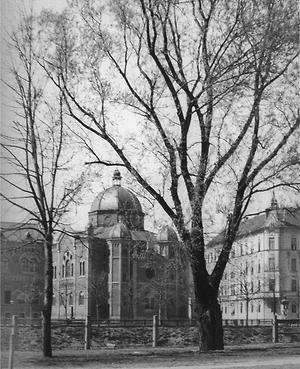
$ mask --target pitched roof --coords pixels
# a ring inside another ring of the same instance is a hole
[[[38,229],[38,225],[33,223],[28,223],[6,222],[0,222],[1,235],[2,239],[3,240],[13,242],[19,242],[30,239],[35,240],[36,240],[42,237],[41,236],[37,229]]]
[[[245,220],[240,224],[238,232],[236,238],[238,238],[261,231],[267,228],[295,227],[300,228],[300,208],[282,208],[273,210],[271,209],[267,209],[266,213],[254,216]],[[213,246],[222,242],[224,238],[225,230],[224,230],[209,242],[207,246]]]

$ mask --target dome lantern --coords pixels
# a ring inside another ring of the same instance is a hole
[[[116,169],[113,174],[113,186],[121,186],[121,181],[122,177],[120,171],[117,169]]]

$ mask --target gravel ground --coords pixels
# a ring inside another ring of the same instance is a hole
[[[49,369],[60,368],[68,369],[79,368],[95,369],[130,368],[138,369],[149,368],[153,368],[158,369],[176,367],[177,369],[184,368],[194,369],[197,368],[204,368],[206,369],[215,368],[219,369],[238,368],[285,369],[300,369],[300,343],[295,344],[275,344],[231,346],[226,347],[224,351],[198,354],[196,347],[176,348],[159,348],[153,349],[149,347],[144,347],[125,349],[105,350],[73,351],[67,350],[54,352],[54,357],[50,359],[45,359],[39,353],[27,351],[25,352],[17,351],[14,363],[14,368],[23,369],[41,369],[45,368]],[[7,368],[7,361],[8,351],[2,352],[2,363],[1,368]]]

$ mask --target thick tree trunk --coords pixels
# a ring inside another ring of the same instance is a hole
[[[204,302],[196,299],[196,308],[197,318],[199,330],[199,347],[200,351],[219,350],[224,350],[223,332],[222,319],[222,315],[220,307],[218,300],[216,296],[210,296],[209,301]]]
[[[218,299],[218,295],[219,281],[222,276],[222,269],[219,270],[219,275],[214,278],[208,274],[206,267],[205,256],[205,245],[202,226],[201,214],[198,214],[198,217],[192,226],[191,235],[191,241],[187,243],[187,247],[190,251],[190,257],[194,288],[195,298],[195,307],[196,317],[199,328],[199,347],[200,351],[219,350],[224,350],[224,345],[223,336],[222,315],[220,305]]]
[[[46,237],[44,245],[45,261],[44,299],[43,314],[43,355],[46,357],[52,357],[51,331],[51,317],[52,309],[53,287],[53,282],[52,277],[53,279],[52,260],[52,235]]]

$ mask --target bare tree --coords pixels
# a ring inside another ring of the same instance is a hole
[[[59,305],[62,305],[64,309],[65,317],[66,322],[68,323],[68,307],[73,305],[73,301],[72,286],[68,281],[64,281],[60,286],[60,288],[58,292],[59,302],[58,300]],[[70,318],[72,318],[72,314],[70,314]]]
[[[15,96],[14,107],[15,119],[11,125],[7,125],[7,130],[3,131],[1,144],[3,156],[6,161],[5,170],[1,174],[1,178],[4,184],[1,194],[2,198],[10,204],[24,212],[26,220],[22,223],[21,228],[25,229],[34,228],[40,235],[44,249],[45,263],[43,317],[43,352],[45,356],[52,357],[51,336],[51,316],[53,289],[52,251],[54,233],[62,224],[62,218],[70,204],[74,204],[76,196],[81,188],[81,177],[69,174],[69,180],[63,174],[66,169],[70,169],[72,155],[67,150],[68,137],[64,114],[63,100],[61,92],[54,86],[35,60],[38,35],[35,20],[32,15],[24,18],[16,31],[11,36],[11,48],[14,57],[10,72],[10,80],[3,81]]]
[[[223,287],[230,295],[230,287],[233,287],[236,297],[241,300],[241,302],[245,301],[245,325],[248,326],[249,318],[249,306],[251,301],[256,297],[258,293],[261,293],[264,287],[264,283],[258,279],[256,284],[254,278],[254,272],[253,265],[246,260],[244,263],[240,264],[235,263],[231,268],[231,271],[228,276],[227,282],[227,286]],[[225,299],[221,297],[221,300]]]
[[[43,297],[43,279],[34,277],[30,282],[25,285],[23,290],[25,301],[29,306],[30,320],[32,317],[32,309],[34,305],[40,305]]]
[[[262,1],[170,0],[100,1],[87,0],[71,4],[69,14],[49,19],[49,13],[43,25],[48,35],[56,33],[57,37],[46,55],[41,55],[40,62],[52,80],[61,90],[70,116],[82,127],[94,135],[94,145],[90,151],[95,154],[93,163],[123,166],[161,207],[172,220],[189,254],[194,284],[196,309],[199,328],[201,350],[223,349],[222,318],[218,298],[218,289],[241,221],[253,197],[278,186],[299,192],[299,124],[297,80],[297,66],[299,21],[295,1]],[[223,246],[212,273],[208,275],[205,258],[208,231],[206,212],[212,210],[217,199],[227,211]],[[168,191],[160,187],[159,174],[168,168]],[[98,153],[97,146],[102,141],[111,149],[106,155]],[[128,137],[124,126],[129,129],[135,124],[134,139]]]
[[[108,292],[108,273],[101,270],[100,274],[95,274],[91,276],[90,283],[90,291],[92,299],[92,300],[95,304],[96,310],[96,317],[98,324],[100,320],[100,316],[101,308],[105,310],[108,302],[109,295]]]

